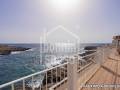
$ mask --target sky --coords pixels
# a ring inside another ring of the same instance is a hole
[[[79,36],[81,44],[82,43],[107,43],[112,41],[112,36],[115,35],[119,35],[120,33],[120,0],[63,0],[57,2],[57,0],[0,0],[0,43],[39,43],[40,39],[40,36],[43,34],[44,30],[48,31],[48,32],[52,29],[60,25],[64,26],[66,28],[72,32]],[[75,2],[72,1],[77,1]]]

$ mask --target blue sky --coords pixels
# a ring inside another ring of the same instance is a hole
[[[120,0],[80,0],[80,3],[77,3],[77,7],[72,10],[61,11],[55,8],[51,7],[50,3],[47,3],[51,1],[49,0],[0,0],[0,43],[35,43],[39,42],[40,35],[42,34],[44,29],[47,29],[47,31],[59,25],[62,25],[79,36],[81,41],[86,43],[93,42],[99,42],[97,43],[106,42],[111,42],[112,36],[120,34]]]

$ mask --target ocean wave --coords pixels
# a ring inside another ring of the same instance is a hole
[[[33,51],[37,48],[32,48],[28,50],[25,51]]]
[[[23,52],[34,51],[35,49],[36,48],[31,48],[31,49],[23,51],[12,51],[11,54],[19,54]]]
[[[62,62],[60,61],[55,61],[51,63],[46,63],[46,67],[49,68],[60,64]]]
[[[10,53],[13,54],[19,54],[25,51],[14,51]]]
[[[33,81],[29,81],[27,84],[28,87],[32,88],[36,89],[34,88],[39,88],[42,84],[43,78],[44,80],[44,75],[39,75],[41,76],[36,77],[35,76]]]

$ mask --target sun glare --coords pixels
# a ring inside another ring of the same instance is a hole
[[[70,10],[74,9],[76,7],[80,0],[49,0],[49,2],[53,8],[61,11]]]

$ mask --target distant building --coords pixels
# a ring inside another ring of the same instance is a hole
[[[118,48],[120,45],[120,35],[116,35],[118,36],[113,36],[113,39],[112,44]]]

